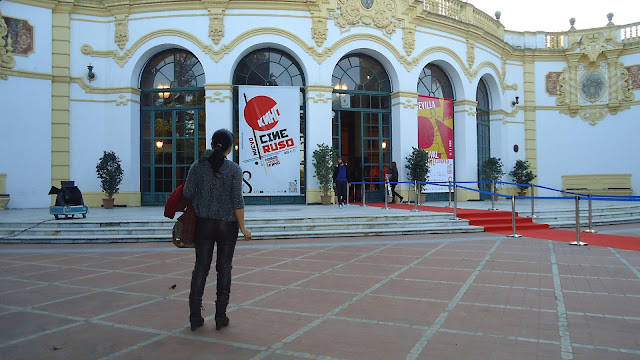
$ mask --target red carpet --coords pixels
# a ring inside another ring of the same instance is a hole
[[[512,213],[508,211],[480,210],[476,209],[466,209],[458,208],[457,217],[469,220],[471,225],[484,227],[485,231],[500,234],[509,235],[513,233],[512,222]],[[547,224],[542,224],[534,223],[531,218],[527,218],[519,217],[516,212],[516,233],[525,237],[558,241],[570,243],[577,240],[577,236],[575,230],[568,230],[550,229]],[[608,247],[627,250],[640,251],[640,237],[635,237],[593,233],[587,233],[581,232],[580,236],[580,240],[591,245]],[[424,211],[450,213],[454,213],[454,209],[446,207],[425,206],[419,205],[418,210]],[[395,209],[413,210],[416,205],[408,204],[389,204],[388,206]],[[367,203],[367,206],[384,207],[384,203]]]

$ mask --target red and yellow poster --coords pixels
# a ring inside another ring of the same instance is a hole
[[[428,181],[433,182],[444,182],[453,181],[454,157],[453,103],[453,99],[448,99],[423,96],[418,96],[418,148],[426,150],[429,155],[429,170]],[[447,192],[449,188],[435,185],[428,185],[423,188],[423,192]]]

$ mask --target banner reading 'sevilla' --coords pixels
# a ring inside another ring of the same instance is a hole
[[[418,98],[418,148],[427,150],[429,154],[429,170],[428,181],[433,182],[444,182],[453,181],[454,157],[453,104],[452,99],[429,97],[420,95]],[[448,186],[427,185],[423,188],[423,192],[448,192]]]
[[[239,86],[239,159],[244,175],[244,185],[243,192],[245,196],[300,195],[300,107],[299,103],[300,91],[299,87],[272,86]]]

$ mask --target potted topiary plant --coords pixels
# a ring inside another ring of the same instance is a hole
[[[322,193],[321,200],[323,205],[327,205],[331,203],[331,197],[330,192],[332,188],[333,178],[333,171],[337,161],[335,150],[323,143],[318,145],[318,148],[313,153],[313,163],[315,170],[315,177],[318,179]]]
[[[483,180],[494,181],[494,183],[500,180],[504,174],[503,168],[503,164],[500,158],[490,157],[482,163],[481,177],[482,175]],[[496,184],[493,190],[497,193],[500,187]],[[491,195],[494,197],[495,201],[495,196]]]
[[[518,196],[526,196],[526,190],[529,186],[532,180],[536,177],[530,169],[530,164],[526,161],[521,160],[517,160],[512,170],[509,174],[517,184],[523,184],[518,186],[519,190]]]
[[[408,171],[408,176],[411,181],[426,181],[428,176],[429,171],[428,160],[428,152],[425,150],[413,147],[412,148],[412,153],[408,156],[406,158],[407,163],[406,163],[405,167]],[[417,198],[416,201],[419,202]]]
[[[121,161],[117,155],[112,151],[104,151],[103,155],[96,166],[97,175],[101,182],[101,188],[107,197],[103,201],[103,205],[105,209],[113,209],[114,201],[113,195],[119,193],[119,186],[123,179],[123,170],[121,166]]]

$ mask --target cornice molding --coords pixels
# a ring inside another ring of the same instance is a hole
[[[11,69],[0,68],[0,79],[6,79],[7,76],[11,76],[15,77],[35,79],[53,81],[53,75],[51,74],[42,73],[26,71]]]
[[[398,91],[391,93],[391,99],[402,98],[417,99],[419,95],[418,92],[402,91]]]
[[[205,84],[204,87],[206,91],[220,90],[225,91],[230,91],[232,92],[234,88],[232,84]]]
[[[308,85],[304,88],[307,93],[312,92],[327,92],[332,93],[334,88],[332,86],[318,85]]]

